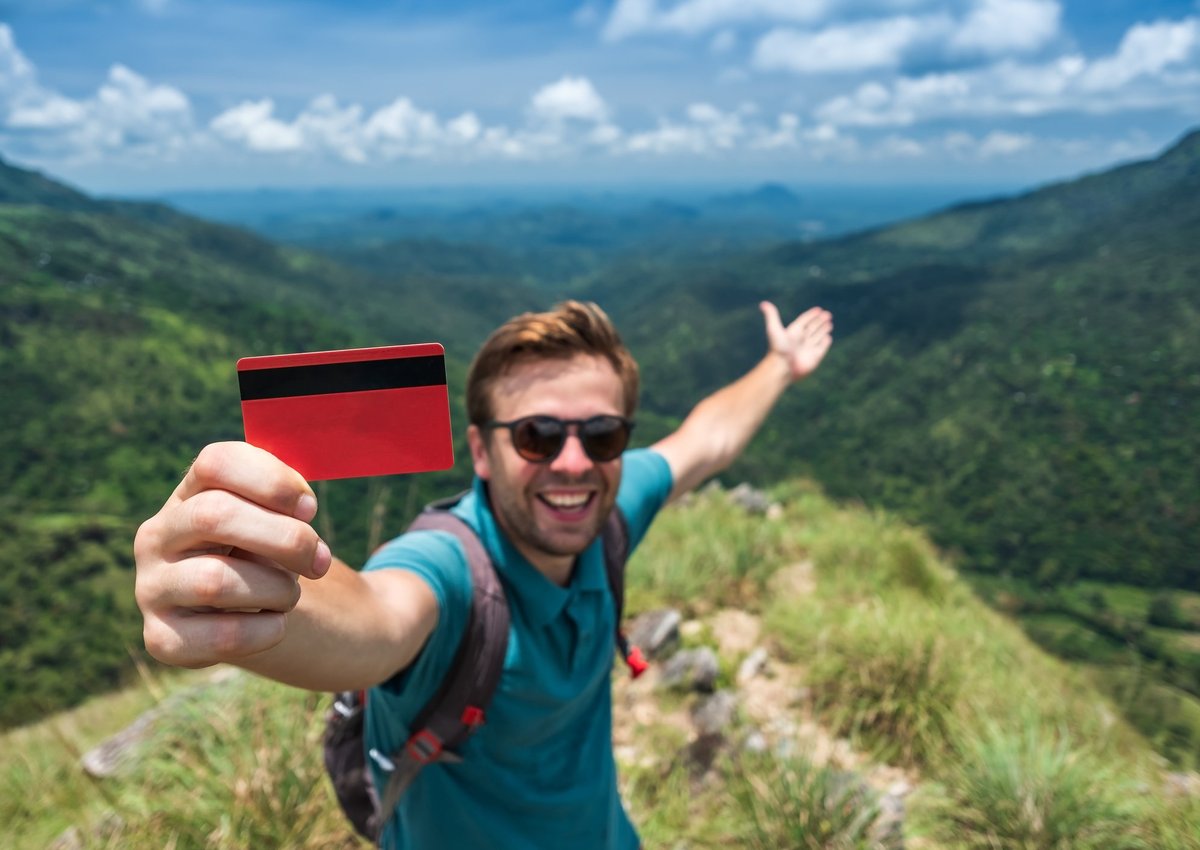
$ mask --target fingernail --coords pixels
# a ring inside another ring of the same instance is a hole
[[[325,575],[328,571],[330,567],[332,559],[331,551],[328,545],[321,539],[317,545],[312,568],[313,578],[319,578]]]
[[[310,522],[317,514],[318,506],[315,497],[309,494],[304,494],[299,499],[294,513],[294,517],[304,522]]]

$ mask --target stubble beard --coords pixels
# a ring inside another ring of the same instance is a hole
[[[538,524],[536,518],[536,496],[527,495],[525,491],[518,491],[515,497],[513,489],[502,486],[494,486],[488,487],[492,509],[510,542],[536,552],[555,557],[577,556],[585,550],[599,535],[615,503],[615,494],[601,487],[595,498],[604,500],[593,511],[592,516],[586,526],[579,526],[574,534],[566,535],[543,530]],[[584,482],[569,482],[577,485]]]

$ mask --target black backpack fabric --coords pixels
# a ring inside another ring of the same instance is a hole
[[[467,626],[453,661],[437,692],[414,718],[409,739],[396,753],[371,752],[369,756],[390,772],[389,782],[381,795],[375,786],[364,743],[366,692],[344,692],[336,695],[327,715],[323,749],[326,768],[342,809],[359,834],[377,843],[388,820],[405,791],[423,767],[437,761],[461,761],[456,751],[486,721],[486,712],[500,678],[507,645],[510,621],[507,600],[496,569],[473,528],[450,512],[462,495],[427,505],[407,531],[438,530],[452,534],[462,543],[471,572],[473,595]],[[621,629],[624,601],[624,569],[628,554],[628,534],[624,516],[614,508],[602,532],[605,568],[616,611],[616,643],[635,677],[647,668],[640,651],[628,643]]]

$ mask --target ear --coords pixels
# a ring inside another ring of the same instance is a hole
[[[490,479],[490,461],[487,448],[485,434],[477,425],[471,424],[467,430],[467,437],[475,473],[479,478],[486,481]]]

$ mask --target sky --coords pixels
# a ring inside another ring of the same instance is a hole
[[[1200,124],[1200,0],[474,0],[340,0],[0,0],[0,156],[98,193],[138,195],[178,189],[544,184],[602,186],[705,183],[1035,185],[1154,155]]]

